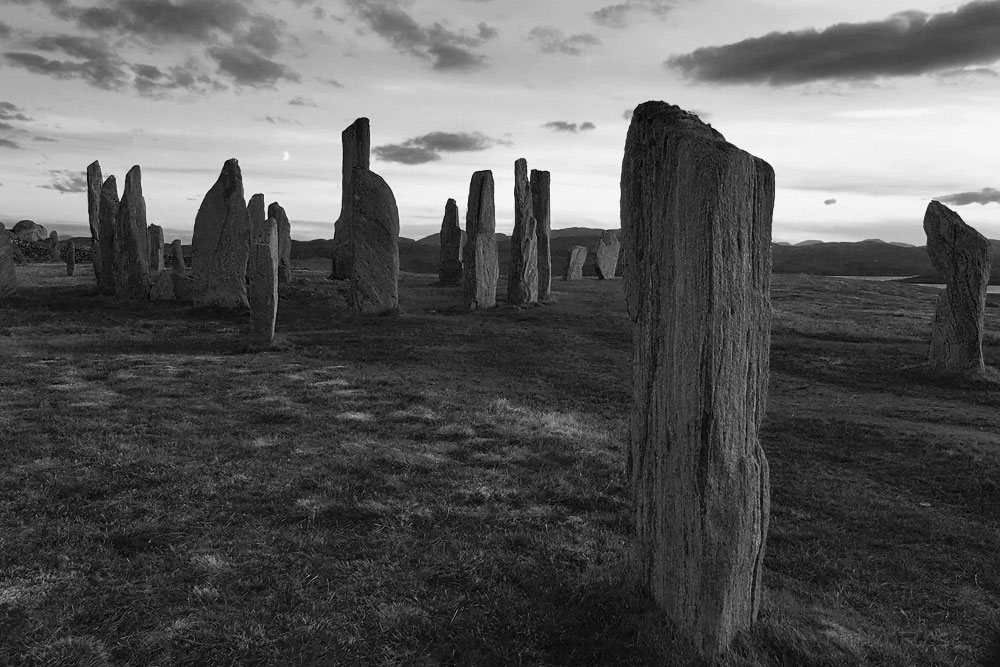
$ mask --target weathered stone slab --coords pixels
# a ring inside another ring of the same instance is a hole
[[[461,256],[462,232],[459,222],[459,216],[457,202],[453,199],[448,199],[446,203],[445,212],[440,233],[439,280],[440,284],[455,285],[461,284],[463,268]]]
[[[721,134],[676,106],[650,101],[636,108],[627,136],[621,178],[621,217],[624,242],[626,300],[633,323],[633,399],[630,419],[628,469],[635,511],[640,578],[678,631],[706,658],[723,653],[736,635],[755,621],[760,601],[762,564],[769,517],[769,468],[758,438],[768,390],[770,303],[770,235],[774,193],[774,170],[765,162],[726,142]]]
[[[352,271],[351,263],[353,259],[350,253],[353,243],[346,235],[346,228],[350,226],[352,199],[352,180],[355,168],[370,169],[370,123],[368,118],[359,118],[342,132],[342,205],[340,217],[335,223],[331,279],[350,279]]]
[[[105,254],[101,241],[100,208],[101,191],[103,179],[99,161],[94,161],[87,168],[88,208],[88,217],[91,236],[91,255],[97,291],[101,293],[110,293],[114,291],[113,263],[110,254]]]
[[[254,200],[260,197],[260,211],[263,212],[263,195],[255,195],[251,201],[251,234],[252,238],[249,273],[249,299],[251,314],[252,344],[256,347],[268,348],[273,342],[278,302],[278,272],[279,260],[278,223],[274,218],[260,219],[255,212]]]
[[[54,230],[49,235],[48,240],[50,257],[48,258],[53,261],[60,261],[60,251],[59,249],[60,245],[58,232]]]
[[[583,270],[586,260],[588,252],[587,248],[583,246],[575,245],[569,249],[567,259],[567,266],[564,278],[565,281],[576,280],[581,280],[583,276]]]
[[[491,170],[477,171],[472,175],[466,217],[466,240],[463,250],[463,265],[464,305],[470,310],[493,308],[496,304],[496,290],[498,278],[498,257],[495,233],[495,216],[494,183]]]
[[[75,272],[76,256],[76,249],[75,242],[69,240],[66,244],[66,254],[65,259],[67,276],[73,276]]]
[[[932,369],[949,374],[983,373],[985,369],[982,347],[987,287],[991,269],[990,241],[969,225],[956,213],[937,201],[930,201],[922,224],[927,237],[927,251],[933,265],[944,277],[946,285],[938,300],[933,322],[928,360]]]
[[[550,172],[532,169],[530,173],[530,189],[532,201],[532,213],[536,220],[538,291],[538,301],[545,301],[549,299],[551,291],[552,273],[552,267],[550,241],[551,233],[550,176]]]
[[[115,246],[114,242],[119,204],[119,197],[117,191],[116,178],[112,175],[107,178],[101,186],[99,206],[99,228],[100,232],[99,249],[102,264],[105,268],[106,274],[99,286],[100,293],[110,295],[115,293]]]
[[[532,209],[532,198],[528,176],[526,160],[522,158],[515,161],[514,190],[515,210],[514,228],[511,237],[510,258],[508,276],[508,302],[513,305],[524,305],[538,301],[538,268],[536,222]]]
[[[147,233],[146,209],[141,187],[141,171],[138,165],[131,167],[126,176],[116,218],[113,255],[114,261],[115,295],[118,300],[148,300],[150,288],[149,265],[149,247]]]
[[[370,314],[394,313],[398,311],[398,280],[399,268],[398,249],[399,219],[397,206],[392,190],[381,177],[367,169],[355,168],[351,184],[352,189],[351,218],[346,233],[351,242],[350,304],[357,313]]]
[[[614,278],[617,268],[620,250],[621,246],[618,238],[614,231],[606,229],[598,240],[595,252],[595,271],[598,279],[609,279]]]
[[[149,245],[149,270],[153,273],[157,273],[165,270],[164,249],[164,237],[163,230],[159,225],[152,224],[148,226],[147,234]]]
[[[290,280],[291,254],[290,222],[284,209],[276,202],[272,202],[268,208],[268,217],[273,219],[277,222],[278,230],[278,254],[279,258],[278,271],[278,283],[286,283]]]
[[[192,244],[193,259],[192,264],[194,305],[198,307],[212,306],[230,309],[249,308],[246,286],[246,270],[249,256],[250,226],[240,167],[237,160],[233,158],[226,161],[216,182],[206,194],[196,216]]]
[[[17,289],[17,277],[15,265],[15,261],[14,244],[10,232],[7,231],[3,223],[0,223],[0,299],[15,296]]]
[[[188,273],[185,261],[181,239],[175,239],[171,245],[171,250],[173,258],[172,273],[180,275],[185,275]]]

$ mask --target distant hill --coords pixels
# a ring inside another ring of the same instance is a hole
[[[799,242],[793,245],[800,247],[821,244],[825,243],[820,240],[809,239],[811,240],[806,240]]]

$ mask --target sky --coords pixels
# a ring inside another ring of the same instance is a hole
[[[447,198],[456,198],[463,221],[472,172],[490,168],[496,183],[497,231],[509,233],[513,225],[513,162],[523,156],[531,168],[551,171],[552,227],[619,228],[620,169],[631,110],[646,100],[663,100],[698,114],[732,143],[771,163],[777,173],[773,241],[874,239],[924,244],[922,216],[930,199],[945,202],[987,237],[1000,239],[1000,0],[961,2],[926,0],[438,0],[0,0],[0,221],[34,220],[64,235],[88,235],[85,169],[95,159],[121,186],[131,165],[140,165],[148,222],[164,226],[166,239],[190,240],[197,208],[228,158],[239,159],[247,198],[258,191],[287,209],[295,239],[331,238],[341,202],[341,132],[359,116],[371,119],[372,168],[393,187],[404,237],[417,239],[439,231]]]

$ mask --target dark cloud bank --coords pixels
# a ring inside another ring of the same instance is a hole
[[[972,203],[983,205],[990,203],[1000,203],[1000,190],[992,188],[983,188],[982,190],[957,193],[945,195],[935,198],[942,203],[957,206],[972,204]]]
[[[558,132],[575,133],[596,129],[596,125],[589,121],[578,124],[576,123],[564,121],[552,121],[544,124],[542,127]]]
[[[432,132],[406,141],[399,144],[389,144],[377,147],[371,151],[382,161],[414,165],[441,160],[441,153],[456,152],[471,152],[484,151],[502,142],[492,139],[480,133],[466,133]]]

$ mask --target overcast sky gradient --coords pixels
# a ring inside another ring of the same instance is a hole
[[[772,163],[777,176],[774,240],[859,240],[872,237],[923,244],[922,214],[930,198],[941,199],[990,238],[1000,238],[1000,0],[965,3],[915,0],[346,0],[0,0],[0,221],[35,220],[67,236],[86,233],[85,168],[95,159],[121,182],[132,164],[140,164],[149,222],[164,226],[168,238],[190,239],[196,209],[228,157],[240,160],[247,197],[258,192],[286,207],[297,239],[330,238],[340,205],[341,131],[360,115],[371,118],[373,168],[392,186],[400,209],[401,235],[416,239],[438,231],[447,198],[456,198],[463,218],[471,172],[491,168],[496,179],[498,231],[510,232],[513,216],[513,162],[520,157],[552,174],[552,226],[617,228],[621,157],[631,109],[645,100],[664,100],[697,113],[735,144]]]

